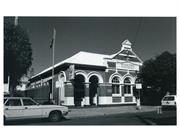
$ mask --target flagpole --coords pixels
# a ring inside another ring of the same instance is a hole
[[[55,43],[56,31],[54,27],[53,34],[53,41],[52,45],[53,49],[52,54],[52,91],[51,98],[53,102],[53,95],[54,81],[54,63],[55,49]]]

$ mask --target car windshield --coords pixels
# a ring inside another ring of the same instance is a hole
[[[162,100],[167,101],[173,101],[174,99],[174,97],[173,96],[170,96],[166,97]]]

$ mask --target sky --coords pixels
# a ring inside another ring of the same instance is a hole
[[[34,68],[34,73],[36,74],[51,66],[52,64],[52,50],[49,46],[53,36],[53,28],[57,29],[56,30],[55,53],[55,64],[67,58],[72,56],[80,51],[83,51],[109,55],[118,52],[121,48],[121,44],[124,40],[128,39],[132,44],[132,49],[139,57],[143,61],[147,60],[156,56],[160,54],[165,51],[168,51],[172,53],[176,53],[176,17],[18,17],[18,23],[26,29],[29,35],[31,46],[32,44],[33,56],[32,68]],[[14,22],[14,17],[4,17],[4,21]]]

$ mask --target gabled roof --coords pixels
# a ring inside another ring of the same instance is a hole
[[[112,57],[112,59],[126,60],[127,60],[127,57],[129,61],[140,63],[144,63],[143,62],[133,51],[129,50],[123,50],[121,51]]]
[[[110,55],[99,54],[87,52],[81,51],[70,57],[54,65],[54,69],[55,68],[62,65],[67,63],[71,64],[75,64],[88,65],[95,66],[106,67],[106,65],[104,59],[113,59],[126,60],[128,54],[129,58],[129,61],[135,62],[142,63],[141,59],[132,51],[131,46],[131,42],[130,44],[129,40],[125,40],[122,44],[121,50],[118,52],[114,54]],[[30,77],[32,78],[36,77],[42,74],[51,70],[52,68],[52,66],[48,68],[39,73],[34,76]]]
[[[131,55],[135,55],[129,50],[123,50],[119,52],[122,54]]]
[[[78,53],[64,61],[67,63],[80,64],[88,65],[101,66],[105,66],[104,63],[104,58],[109,57],[109,55],[99,54],[87,52],[82,51],[78,52]]]
[[[131,47],[132,44],[131,43],[129,40],[125,40],[122,44],[121,50],[115,54],[112,55],[112,59],[127,60],[128,57],[128,61],[136,62],[139,63],[143,63],[143,62],[133,51]]]
[[[99,54],[87,52],[81,51],[77,53],[71,57],[66,59],[66,60],[60,62],[54,65],[54,69],[55,68],[61,65],[66,63],[75,64],[81,64],[85,65],[100,66],[105,67],[104,60],[104,58],[108,58],[109,56],[110,55]],[[42,74],[52,69],[52,66],[48,68],[39,73],[34,76],[30,77],[33,78]]]

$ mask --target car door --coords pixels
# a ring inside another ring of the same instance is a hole
[[[24,111],[24,117],[27,118],[41,118],[42,116],[42,110],[38,104],[36,102],[29,98],[23,98],[22,101],[23,101]]]
[[[24,112],[24,107],[22,105],[21,99],[19,98],[15,98],[17,99],[8,99],[5,104],[4,107],[4,113],[6,117],[6,119],[19,119],[23,118],[24,114],[23,116]]]

